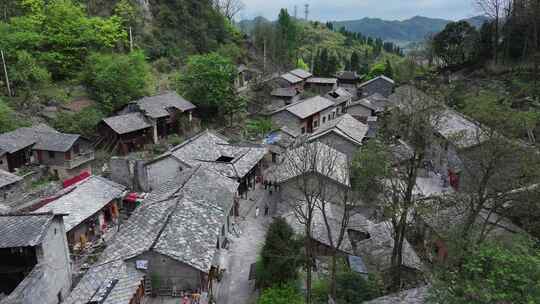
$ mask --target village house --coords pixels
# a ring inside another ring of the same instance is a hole
[[[334,78],[311,77],[306,80],[305,89],[318,94],[323,95],[335,89],[337,85],[337,80],[338,79]]]
[[[361,79],[361,75],[360,77],[356,72],[352,71],[340,71],[342,72],[338,72],[336,76],[337,80],[338,86],[346,88],[356,89],[357,86]]]
[[[248,145],[235,144],[231,144],[229,139],[216,133],[211,132],[207,130],[187,140],[183,143],[173,148],[170,152],[171,156],[177,159],[183,164],[191,168],[200,165],[213,170],[226,177],[233,179],[239,183],[239,195],[243,195],[255,186],[256,181],[256,177],[262,175],[262,161],[268,152],[267,148],[261,145],[247,144]]]
[[[71,134],[61,133],[45,125],[41,124],[32,127],[22,128],[0,135],[0,149],[4,152],[0,161],[3,169],[7,171],[13,172],[18,168],[31,164],[45,165],[50,170],[52,174],[61,179],[69,178],[77,175],[83,172],[91,172],[91,163],[95,157],[91,144],[88,140],[77,134]]]
[[[257,69],[253,68],[251,68],[243,64],[240,64],[237,68],[237,76],[234,84],[236,89],[240,90],[245,88],[251,83],[257,80],[262,76],[262,72]]]
[[[161,94],[149,97],[145,97],[139,100],[130,103],[122,110],[117,114],[124,114],[141,112],[153,126],[153,141],[157,142],[159,138],[163,138],[173,134],[185,133],[191,129],[190,127],[193,120],[193,113],[197,107],[173,91],[169,91]]]
[[[110,117],[103,119],[98,126],[98,132],[102,138],[100,142],[102,146],[109,150],[118,151],[122,154],[127,154],[134,151],[142,149],[147,144],[152,143],[156,143],[154,135],[154,126],[146,119],[142,113],[131,113]]]
[[[280,76],[280,83],[282,87],[288,87],[295,88],[300,91],[303,91],[306,81],[313,76],[312,74],[308,72],[301,69],[295,69]]]
[[[393,80],[383,75],[374,78],[359,85],[358,88],[358,94],[361,98],[368,97],[376,93],[380,93],[383,97],[388,98],[394,91],[395,84],[394,80]]]
[[[270,95],[273,97],[274,101],[272,104],[277,104],[281,106],[283,106],[288,105],[297,101],[300,97],[298,90],[295,88],[289,87],[287,88],[276,88],[272,90]],[[281,100],[281,103],[276,102]]]
[[[420,287],[414,288],[406,290],[396,293],[381,297],[370,301],[364,302],[364,304],[405,304],[403,303],[410,304],[422,304],[427,303],[427,299],[429,294],[429,286],[422,286]]]
[[[71,266],[62,216],[49,213],[39,214],[0,215],[0,304],[33,304],[37,303],[50,304],[61,303],[69,293],[71,285]]]
[[[267,146],[270,153],[269,158],[270,156],[269,162],[273,163],[277,163],[279,159],[279,156],[292,146],[296,142],[297,138],[301,135],[300,132],[296,132],[285,126],[279,129],[272,132],[263,140],[263,144]]]
[[[321,184],[325,184],[324,191],[329,201],[338,202],[342,201],[350,188],[347,156],[342,153],[323,143],[315,141],[310,143],[305,143],[292,148],[287,151],[280,157],[279,164],[267,172],[267,179],[279,187],[278,194],[283,203],[283,206],[275,206],[278,210],[286,207],[293,202],[301,201],[304,197],[304,192],[318,192]]]
[[[0,169],[0,204],[3,204],[11,202],[15,199],[20,198],[23,191],[24,183],[23,178],[9,172]]]
[[[352,99],[353,95],[345,89],[340,87],[325,94],[325,98],[326,98],[334,102],[334,104],[336,108],[336,112],[339,116],[347,112],[348,105],[352,102]]]
[[[336,118],[336,110],[334,106],[334,102],[321,96],[317,96],[311,98],[302,100],[277,110],[269,114],[274,125],[279,127],[286,126],[291,130],[300,132],[301,134],[312,133],[321,126],[322,121],[327,122]]]
[[[386,109],[390,104],[390,100],[378,93],[372,95],[352,102],[348,105],[347,109],[347,113],[348,113],[357,119],[363,122],[367,122],[369,117],[377,116],[386,110]]]
[[[87,272],[66,300],[68,304],[87,303],[105,282],[113,281],[118,282],[108,290],[105,301],[114,299],[114,304],[127,304],[140,303],[147,294],[158,296],[179,296],[184,292],[201,291],[206,299],[213,291],[213,287],[220,268],[220,249],[226,245],[223,236],[227,234],[229,218],[232,210],[237,183],[212,171],[200,167],[187,170],[177,180],[166,183],[151,193],[141,206],[137,208],[121,230],[116,235],[100,257],[98,262]]]
[[[354,158],[354,156],[365,140],[369,129],[369,126],[357,120],[347,113],[333,120],[329,123],[323,123],[321,127],[308,137],[308,141],[317,141],[321,142],[346,155],[350,161]]]
[[[62,214],[67,214],[64,218],[65,231],[67,235],[68,244],[72,250],[79,250],[84,248],[87,242],[93,242],[100,238],[109,228],[118,225],[119,209],[121,200],[125,194],[126,188],[105,178],[97,176],[91,176],[75,184],[64,189],[51,198],[44,201],[35,212],[37,213],[50,212]]]

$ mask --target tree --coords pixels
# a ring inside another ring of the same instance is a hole
[[[383,74],[383,75],[392,79],[394,78],[394,74],[392,66],[389,60],[387,59],[385,64],[385,68]]]
[[[40,66],[32,55],[25,51],[17,51],[15,55],[15,61],[13,65],[11,65],[9,70],[10,80],[18,90],[15,92],[24,92],[24,99],[27,101],[31,95],[35,94],[40,89],[50,84],[51,80],[50,73],[44,68]]]
[[[271,224],[267,233],[265,242],[261,252],[260,260],[257,264],[257,286],[267,288],[273,286],[286,284],[295,281],[298,277],[298,268],[302,265],[303,261],[301,253],[302,240],[296,238],[293,230],[283,218],[276,218]]]
[[[187,63],[185,70],[177,77],[177,89],[180,94],[191,100],[198,106],[200,111],[207,119],[211,117],[223,117],[227,115],[231,116],[244,107],[244,103],[242,99],[238,98],[235,93],[234,82],[236,75],[236,69],[230,60],[216,53],[212,53],[204,55],[194,55],[189,57]]]
[[[350,67],[351,71],[360,72],[361,69],[360,64],[360,58],[357,52],[355,51],[352,52],[350,62]]]
[[[392,224],[394,241],[391,262],[393,271],[392,284],[393,289],[399,289],[402,280],[401,273],[401,265],[403,265],[403,247],[408,228],[407,219],[410,213],[418,203],[419,198],[414,193],[420,168],[422,168],[428,146],[433,142],[434,132],[440,119],[441,105],[436,101],[413,87],[404,87],[395,94],[400,106],[393,109],[391,114],[383,118],[380,141],[369,142],[354,159],[352,176],[355,193],[359,193],[361,200],[374,202],[381,210],[384,217],[389,219]],[[410,154],[405,161],[395,159],[391,152],[396,138],[400,138],[407,142],[410,148]]]
[[[494,21],[488,24],[493,27],[492,44],[493,55],[495,63],[499,62],[498,61],[498,50],[500,38],[500,28],[501,18],[505,10],[509,9],[510,4],[511,0],[476,0],[476,6],[487,16]]]
[[[15,130],[16,129],[21,126],[21,124],[17,119],[13,110],[1,99],[0,100],[0,133],[3,133]]]
[[[294,286],[289,284],[290,285],[275,286],[267,289],[262,292],[262,294],[256,304],[300,304],[304,303],[301,294]]]
[[[503,303],[540,303],[540,255],[538,249],[529,242],[517,242],[510,246],[505,246],[492,242],[479,245],[472,253],[465,256],[462,266],[455,269],[443,269],[436,277],[435,283],[430,293],[430,300],[437,303],[457,304],[462,303],[480,304]]]
[[[277,33],[276,39],[276,43],[277,47],[276,51],[279,55],[277,57],[280,64],[287,66],[295,62],[298,34],[299,30],[295,20],[293,20],[286,9],[281,9],[278,17],[276,34]]]
[[[461,21],[457,22],[452,22],[447,25],[444,30],[433,37],[433,46],[435,54],[444,61],[447,66],[459,66],[466,63],[474,61],[477,57],[477,48],[478,33],[475,28],[465,21]]]
[[[62,132],[67,133],[76,134],[80,134],[88,138],[94,138],[96,135],[96,128],[99,122],[105,117],[102,112],[95,108],[87,108],[78,113],[72,113],[60,112],[57,117],[53,123],[54,128]]]
[[[219,11],[230,21],[232,21],[237,14],[244,9],[245,5],[244,4],[241,0],[214,0],[214,4]]]
[[[83,77],[84,82],[89,89],[93,96],[100,104],[105,113],[110,113],[115,110],[119,109],[129,102],[150,94],[153,92],[152,86],[153,82],[150,65],[146,61],[144,54],[139,51],[128,54],[94,54],[90,56],[89,63]]]

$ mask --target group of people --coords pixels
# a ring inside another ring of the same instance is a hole
[[[269,191],[270,195],[272,195],[273,191],[278,191],[280,186],[279,185],[278,183],[270,181],[265,180],[263,181],[264,189]]]
[[[190,294],[185,292],[182,298],[181,304],[200,304],[201,296],[201,295],[198,290]]]

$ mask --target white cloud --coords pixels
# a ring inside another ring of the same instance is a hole
[[[299,16],[304,16],[304,4],[309,3],[310,7],[310,19],[325,21],[332,20],[343,20],[360,19],[364,17],[380,18],[394,20],[400,20],[409,18],[418,15],[429,17],[449,19],[456,20],[473,16],[479,14],[474,8],[471,0],[335,0],[331,1],[327,0],[308,0],[300,1],[274,0],[243,0],[246,6],[245,10],[241,14],[240,18],[251,18],[261,15],[272,20],[276,19],[280,8],[287,8],[292,15],[296,4]]]

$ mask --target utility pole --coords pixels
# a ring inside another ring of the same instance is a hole
[[[7,87],[8,95],[10,98],[12,95],[12,94],[9,81],[8,73],[3,50],[0,50],[0,53],[2,61],[5,77],[5,79]]]
[[[294,18],[297,19],[298,15],[297,16],[298,12],[298,7],[296,4],[294,7]]]
[[[306,3],[305,6],[305,12],[304,10],[305,15],[305,19],[307,22],[309,15],[309,4]]]
[[[266,63],[267,59],[266,50],[266,39],[264,39],[263,44],[263,71],[266,72]]]
[[[129,33],[130,45],[130,52],[134,51],[133,50],[133,39],[132,32],[132,28],[130,25],[129,29]]]

